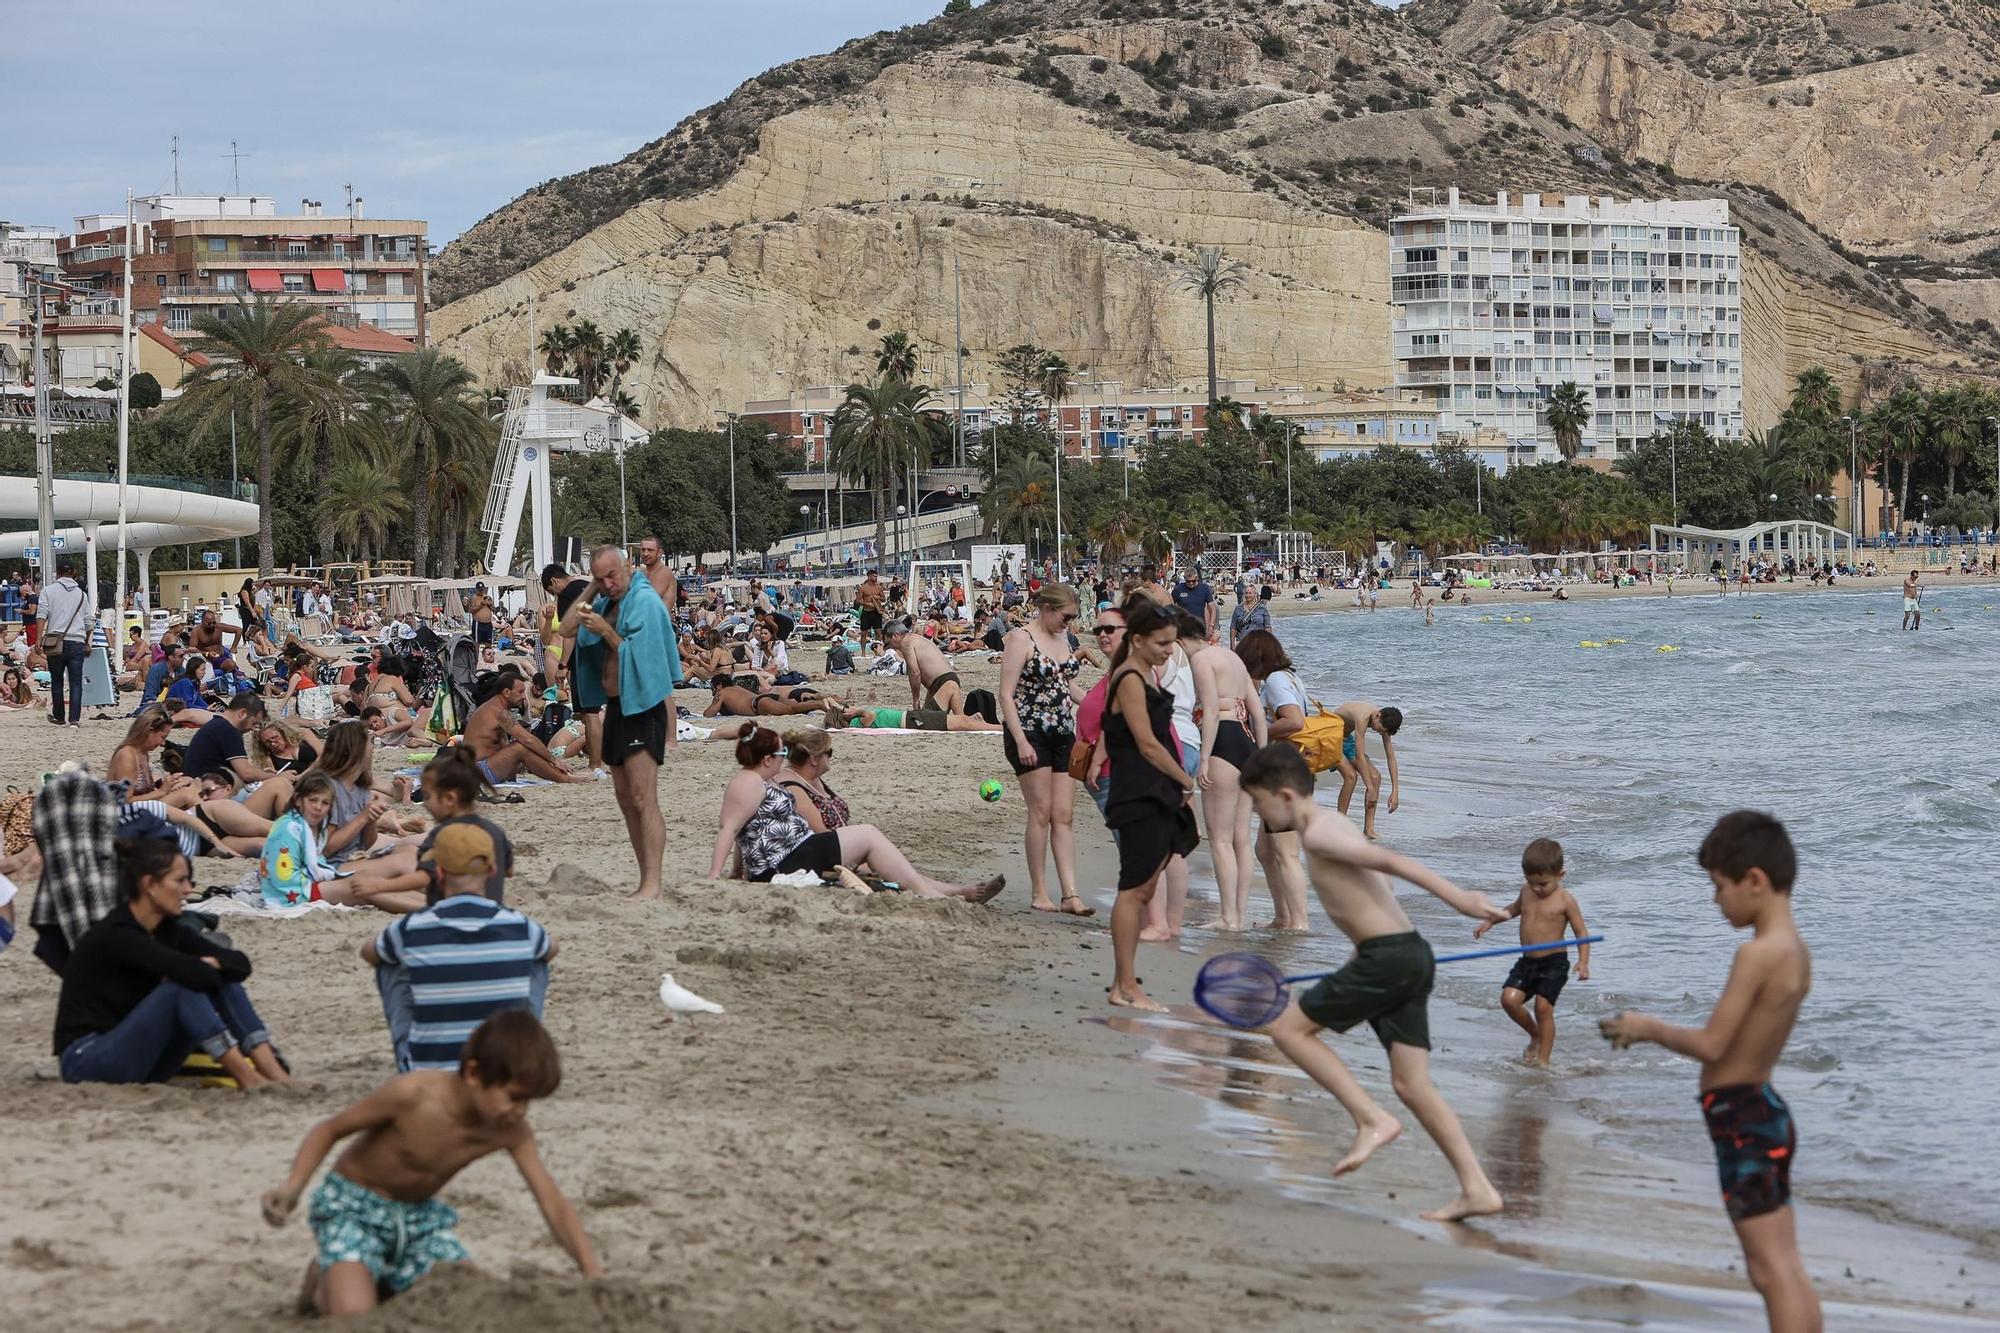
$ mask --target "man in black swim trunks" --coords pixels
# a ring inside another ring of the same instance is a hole
[[[884,643],[899,653],[906,665],[913,709],[964,714],[964,691],[958,675],[934,642],[913,628],[909,620],[899,618],[884,625]]]
[[[864,582],[855,589],[855,602],[859,610],[859,630],[864,649],[877,640],[884,623],[884,606],[889,590],[880,583],[876,569],[869,569]]]

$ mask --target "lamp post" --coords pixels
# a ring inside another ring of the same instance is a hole
[[[1292,468],[1292,451],[1294,440],[1301,429],[1296,422],[1288,422],[1285,435],[1286,453],[1287,522],[1289,527],[1294,516]]]
[[[1852,493],[1850,499],[1850,546],[1859,532],[1862,512],[1861,497],[1862,484],[1858,470],[1858,418],[1851,414],[1842,416],[1842,421],[1849,425],[1850,433],[1850,484]]]
[[[1990,417],[1986,420],[1995,426],[1996,470],[1995,498],[1996,516],[1996,541],[2000,541],[2000,417]]]
[[[1065,452],[1059,406],[1052,401],[1050,406],[1054,423],[1055,463],[1055,574],[1057,583],[1063,583],[1062,475]],[[1045,375],[1059,368],[1055,363],[1042,367]]]

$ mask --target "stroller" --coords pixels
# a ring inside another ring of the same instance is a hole
[[[478,649],[469,635],[456,635],[447,640],[425,626],[418,626],[415,657],[422,663],[415,697],[432,700],[433,705],[428,727],[430,735],[441,744],[460,733],[475,706],[474,685],[478,672]]]

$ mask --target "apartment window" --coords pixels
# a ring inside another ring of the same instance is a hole
[[[227,249],[227,239],[222,237],[208,237],[206,241],[206,247],[209,253],[224,253]]]
[[[384,276],[384,293],[390,295],[406,295],[406,275],[398,273],[389,273]]]
[[[302,256],[308,253],[308,247],[305,242],[287,242],[287,254],[295,256]]]
[[[345,242],[339,241],[331,242],[331,253],[336,256],[345,256],[347,252],[347,246]]]
[[[282,278],[282,290],[288,293],[302,293],[308,290],[308,284],[307,275],[300,273],[285,273]]]
[[[155,274],[155,280],[156,286],[164,289],[167,285],[167,274]]]
[[[221,273],[214,275],[214,284],[217,291],[222,292],[232,292],[238,290],[241,275],[231,272],[229,273]]]

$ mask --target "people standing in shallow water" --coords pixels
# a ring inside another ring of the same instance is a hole
[[[1911,569],[1902,586],[1903,612],[1901,628],[1906,631],[1920,630],[1922,613],[1921,600],[1921,589],[1917,570]]]
[[[1258,686],[1266,721],[1266,736],[1270,742],[1285,741],[1305,725],[1305,694],[1277,637],[1268,630],[1257,630],[1245,635],[1235,648],[1253,683]],[[1260,827],[1255,844],[1257,858],[1265,873],[1274,907],[1273,929],[1295,931],[1308,930],[1305,876],[1300,866],[1297,834]]]
[[[1004,733],[1003,750],[1020,783],[1027,806],[1026,851],[1031,890],[1031,905],[1035,910],[1087,914],[1076,887],[1073,811],[1075,782],[1068,774],[1071,748],[1075,743],[1074,704],[1082,698],[1075,680],[1081,666],[1070,645],[1070,629],[1080,614],[1076,597],[1066,585],[1047,584],[1035,593],[1036,614],[1004,639],[999,700]],[[1049,897],[1046,874],[1052,858],[1060,891],[1060,904]]]
[[[1402,1132],[1398,1120],[1374,1101],[1319,1034],[1326,1028],[1341,1033],[1366,1020],[1387,1052],[1393,1089],[1438,1145],[1458,1177],[1459,1195],[1450,1203],[1422,1214],[1428,1220],[1450,1221],[1502,1211],[1503,1202],[1482,1169],[1461,1124],[1431,1080],[1427,1004],[1436,964],[1430,946],[1414,928],[1389,884],[1390,875],[1425,889],[1465,916],[1490,921],[1505,920],[1505,913],[1481,893],[1465,891],[1420,863],[1364,839],[1347,820],[1315,803],[1313,776],[1295,746],[1277,742],[1255,753],[1243,768],[1242,783],[1266,829],[1296,832],[1300,838],[1314,888],[1333,923],[1356,944],[1356,953],[1342,969],[1293,997],[1268,1030],[1281,1051],[1341,1103],[1356,1123],[1353,1148],[1333,1168],[1337,1176],[1357,1169]]]
[[[1796,1134],[1789,1108],[1769,1081],[1811,987],[1811,956],[1794,920],[1791,895],[1797,868],[1796,852],[1783,825],[1768,814],[1739,810],[1720,819],[1701,844],[1697,859],[1713,884],[1715,904],[1734,929],[1753,928],[1753,937],[1739,947],[1721,996],[1702,1028],[1677,1027],[1643,1014],[1621,1013],[1601,1021],[1602,1034],[1619,1050],[1646,1041],[1700,1062],[1700,1102],[1716,1155],[1723,1199],[1744,1253],[1748,1277],[1764,1301],[1773,1333],[1815,1333],[1823,1327],[1820,1305],[1799,1251],[1789,1178],[1796,1151]]]
[[[1521,859],[1523,886],[1515,902],[1506,909],[1507,918],[1519,917],[1521,945],[1559,945],[1571,928],[1579,939],[1588,932],[1579,907],[1564,885],[1565,859],[1560,842],[1540,837],[1526,846]],[[1502,988],[1501,1001],[1505,1013],[1530,1037],[1522,1058],[1526,1063],[1545,1067],[1551,1062],[1555,1035],[1554,1008],[1571,975],[1567,949],[1555,947],[1521,954],[1513,964]],[[1578,945],[1577,980],[1590,980],[1590,944]],[[1483,923],[1473,931],[1475,940],[1483,937],[1494,923]]]
[[[1250,804],[1238,785],[1241,766],[1266,740],[1267,725],[1257,692],[1239,655],[1213,642],[1193,658],[1201,741],[1197,776],[1217,883],[1220,930],[1240,931],[1246,928],[1249,886],[1254,867]]]

